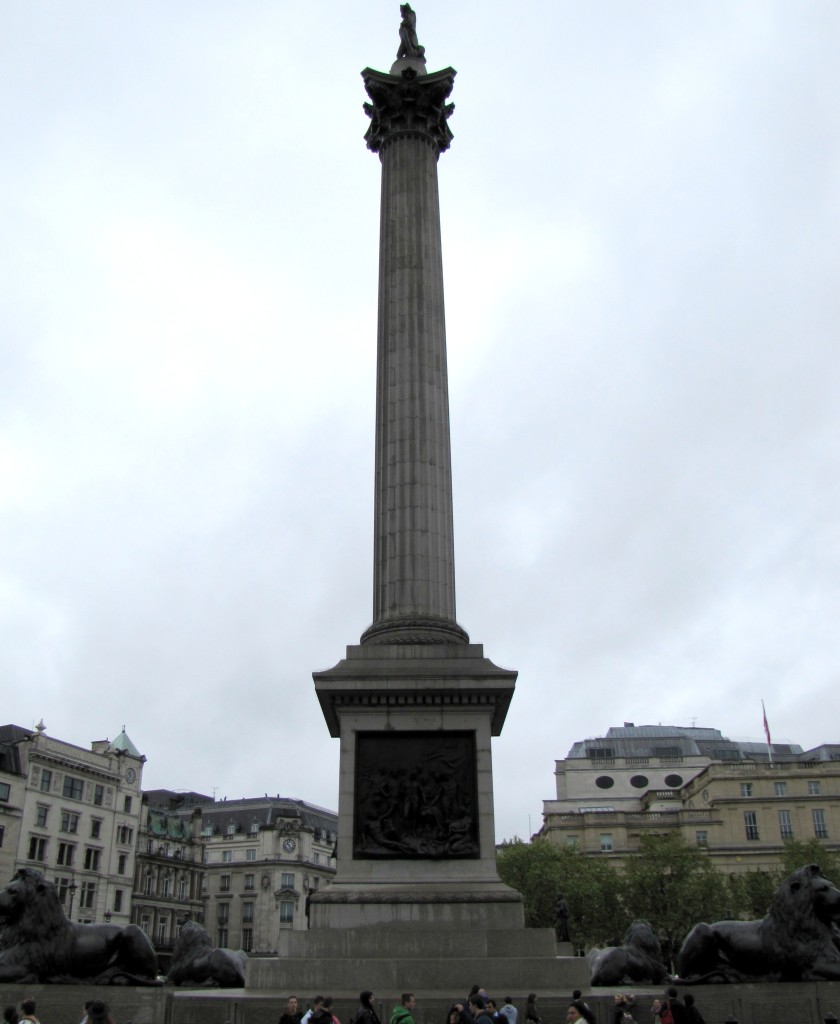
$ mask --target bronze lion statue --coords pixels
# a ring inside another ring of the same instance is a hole
[[[248,954],[241,950],[237,951],[213,946],[212,941],[204,927],[189,920],[181,928],[173,950],[172,961],[167,980],[175,985],[202,985],[228,988],[245,987],[245,966]]]
[[[0,983],[23,983],[156,984],[157,958],[149,938],[137,925],[85,924],[72,923],[66,916],[55,886],[35,870],[22,867],[0,893]]]
[[[636,920],[630,926],[625,935],[621,946],[600,949],[594,948],[587,954],[592,986],[614,986],[632,984],[660,984],[669,978],[664,962],[660,943],[650,924],[643,920]]]
[[[677,966],[680,979],[688,982],[801,981],[840,979],[840,930],[835,922],[840,916],[840,890],[823,875],[818,865],[812,864],[801,868],[784,880],[775,894],[768,913],[763,919],[754,921],[724,921],[711,924],[699,923],[689,932],[678,955]]]

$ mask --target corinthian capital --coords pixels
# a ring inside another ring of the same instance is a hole
[[[454,104],[446,102],[452,90],[456,72],[451,68],[423,76],[409,66],[398,76],[366,69],[362,73],[366,90],[372,102],[363,104],[365,111],[372,120],[365,137],[368,148],[377,153],[396,137],[407,134],[424,137],[440,153],[448,149],[453,136],[447,122],[454,109]]]

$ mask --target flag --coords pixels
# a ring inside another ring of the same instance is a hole
[[[768,748],[771,746],[771,737],[765,709],[764,705],[764,701],[762,700],[763,723],[764,731],[766,736]]]

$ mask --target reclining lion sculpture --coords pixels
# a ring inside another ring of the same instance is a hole
[[[182,925],[173,950],[172,963],[166,980],[175,985],[213,985],[226,988],[245,987],[245,966],[248,954],[241,950],[237,951],[213,946],[212,941],[204,928],[195,922],[189,921]]]
[[[669,978],[664,962],[660,943],[649,923],[643,920],[635,920],[630,926],[625,935],[621,946],[602,949],[593,948],[587,955],[587,961],[590,969],[592,986],[613,986],[635,984],[660,984]]]
[[[784,880],[775,894],[768,913],[763,919],[752,921],[724,921],[711,924],[699,923],[689,932],[678,955],[677,964],[679,977],[687,982],[794,981],[840,979],[840,931],[836,922],[840,919],[840,890],[824,876],[816,863],[801,868]]]
[[[81,924],[68,921],[54,884],[34,869],[21,868],[0,893],[0,982],[13,983],[156,984],[158,959],[149,939],[137,925]]]

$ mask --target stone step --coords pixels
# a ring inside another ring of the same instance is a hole
[[[397,926],[363,929],[321,929],[304,932],[287,931],[279,936],[279,955],[282,960],[303,958],[334,959],[352,956],[369,958],[406,959],[425,958],[540,957],[555,958],[559,952],[552,929],[511,929],[499,930],[467,929],[449,929],[437,931]]]

